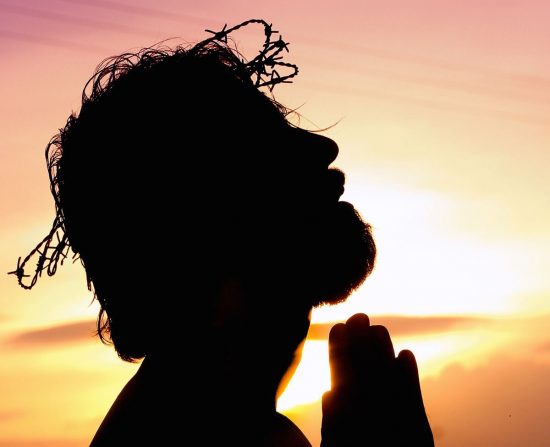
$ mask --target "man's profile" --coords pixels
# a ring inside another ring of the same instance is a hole
[[[376,252],[371,230],[351,204],[339,200],[344,190],[344,173],[330,166],[339,152],[335,141],[300,128],[286,120],[290,111],[259,89],[287,81],[298,68],[281,60],[287,45],[265,21],[253,20],[222,31],[190,48],[149,48],[107,59],[88,82],[78,116],[74,113],[48,146],[48,165],[57,214],[51,233],[30,254],[40,258],[30,283],[25,283],[25,258],[15,272],[21,284],[31,288],[44,270],[52,275],[71,249],[84,264],[89,284],[102,307],[97,326],[100,338],[113,344],[119,356],[128,362],[144,359],[138,371],[122,391],[96,433],[92,446],[132,444],[303,446],[310,445],[298,428],[274,409],[285,376],[307,334],[312,307],[344,301],[373,270]],[[333,329],[330,341],[333,387],[324,397],[323,445],[434,445],[422,402],[413,355],[405,351],[396,358],[387,331],[379,326],[370,326],[367,316],[358,315]],[[258,57],[247,62],[226,42],[229,32],[252,23],[264,25],[266,41]]]

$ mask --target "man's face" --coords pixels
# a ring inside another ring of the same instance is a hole
[[[250,276],[252,284],[250,291],[250,330],[262,344],[257,350],[271,373],[279,380],[290,365],[296,365],[300,355],[300,346],[307,333],[311,308],[322,303],[333,304],[345,300],[353,290],[360,285],[372,269],[375,257],[375,245],[368,225],[364,222],[351,204],[338,201],[344,190],[344,173],[329,167],[338,155],[338,146],[329,138],[288,126],[265,150],[269,162],[260,182],[261,197],[266,204],[267,214],[254,219],[252,227],[260,229],[258,248],[251,257],[254,261]]]
[[[336,158],[339,150],[337,144],[329,138],[297,128],[288,127],[284,133],[285,161],[280,161],[280,172],[275,182],[281,185],[278,191],[286,202],[279,208],[280,215],[274,219],[282,230],[278,235],[276,225],[274,229],[274,238],[278,243],[280,260],[284,265],[280,271],[290,273],[291,282],[297,287],[296,292],[309,298],[312,305],[323,303],[335,303],[345,300],[350,293],[360,285],[373,268],[376,251],[370,228],[351,204],[339,200],[344,191],[345,176],[340,170],[329,167]]]

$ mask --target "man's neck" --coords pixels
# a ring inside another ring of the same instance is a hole
[[[183,398],[190,404],[200,406],[207,402],[210,411],[214,411],[216,406],[221,411],[238,411],[245,410],[263,413],[275,411],[277,384],[267,383],[265,377],[260,373],[261,367],[254,364],[250,358],[244,360],[241,353],[214,349],[201,342],[201,353],[192,348],[168,351],[164,349],[147,355],[135,376],[136,388],[152,396],[154,400],[163,400],[167,398]]]

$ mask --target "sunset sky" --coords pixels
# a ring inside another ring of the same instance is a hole
[[[44,146],[73,110],[78,111],[82,88],[98,63],[105,57],[174,37],[173,44],[204,39],[204,28],[217,29],[251,18],[265,18],[291,43],[287,60],[301,67],[294,83],[276,88],[276,98],[302,115],[300,125],[311,130],[336,125],[324,133],[339,142],[340,154],[334,165],[347,172],[345,199],[353,202],[373,227],[380,254],[372,277],[344,304],[315,310],[302,362],[278,407],[299,425],[314,445],[319,445],[320,395],[330,386],[326,336],[331,325],[361,311],[388,327],[398,349],[410,349],[417,355],[427,410],[438,447],[519,446],[544,447],[550,445],[550,223],[550,1],[352,0],[304,2],[133,0],[0,0],[0,217],[0,447],[44,446],[61,447],[87,445],[114,398],[138,367],[121,361],[92,335],[97,308],[86,288],[84,272],[78,264],[63,266],[54,278],[43,278],[30,293],[19,288],[14,277],[5,275],[49,230],[54,213],[43,155]],[[245,30],[234,36],[244,53],[253,56],[263,40],[261,28]]]

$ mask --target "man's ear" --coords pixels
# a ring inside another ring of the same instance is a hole
[[[229,277],[222,280],[219,292],[215,298],[213,303],[212,324],[215,327],[223,327],[234,321],[243,319],[245,312],[245,296],[243,284],[241,279],[236,277]]]

